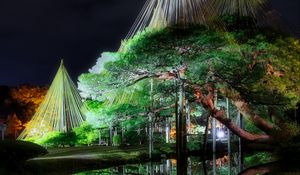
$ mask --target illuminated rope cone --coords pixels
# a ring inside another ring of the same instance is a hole
[[[214,7],[214,8],[219,15],[232,14],[236,14],[242,16],[250,16],[255,17],[257,16],[259,11],[263,9],[267,1],[268,0],[211,0],[212,7]]]
[[[147,0],[135,22],[133,26],[127,35],[126,39],[132,38],[135,34],[147,28],[150,29],[158,29],[170,26],[177,26],[186,27],[190,25],[197,25],[206,24],[209,20],[217,15],[232,14],[236,14],[242,16],[251,16],[256,17],[257,11],[263,7],[267,0]]]
[[[37,111],[33,117],[19,137],[18,139],[23,139],[33,137],[41,136],[49,132],[56,131],[65,132],[69,132],[74,128],[79,126],[85,119],[83,112],[86,108],[83,104],[80,96],[75,85],[72,81],[65,68],[61,60],[61,64],[57,73],[50,87],[44,100],[39,107]]]

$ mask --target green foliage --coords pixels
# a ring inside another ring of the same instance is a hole
[[[274,133],[272,134],[275,140],[281,140],[283,141],[279,143],[281,147],[285,147],[289,146],[298,142],[298,144],[300,140],[297,140],[297,138],[300,138],[300,129],[299,125],[293,122],[284,122],[286,123],[282,123],[279,125],[279,129],[274,131]]]
[[[88,145],[93,143],[97,140],[99,136],[98,135],[98,131],[93,128],[92,125],[91,125],[86,122],[84,122],[80,127],[76,128],[73,130],[76,136],[76,145]]]
[[[189,136],[189,141],[187,145],[188,150],[191,151],[198,151],[202,149],[204,137],[204,133],[197,133],[197,135],[195,135]]]
[[[60,132],[52,132],[48,133],[42,137],[38,138],[31,138],[27,141],[29,141],[42,145],[46,147],[52,147],[67,146],[84,145],[88,145],[94,143],[98,138],[98,131],[92,127],[92,126],[85,122],[81,125],[82,126],[76,128],[71,132],[66,133]]]
[[[56,147],[60,145],[60,132],[52,132],[48,133],[42,137],[40,138],[32,138],[28,141],[31,141],[44,146],[47,147]]]
[[[253,29],[253,20],[246,17],[223,16],[223,20],[225,24],[226,31],[198,26],[183,29],[177,28],[167,28],[160,30],[145,31],[140,33],[133,38],[124,42],[120,51],[116,53],[114,61],[106,62],[101,72],[84,74],[79,79],[80,83],[84,84],[86,89],[84,92],[88,93],[91,99],[101,101],[101,105],[95,107],[94,117],[111,118],[112,123],[116,124],[123,120],[138,118],[148,112],[151,107],[149,77],[155,74],[163,72],[169,72],[183,65],[188,66],[184,76],[189,82],[201,85],[210,82],[214,83],[220,91],[220,96],[225,96],[232,99],[241,98],[248,102],[251,109],[256,109],[255,113],[259,114],[266,119],[270,118],[269,109],[271,108],[278,114],[283,114],[282,119],[288,118],[286,111],[293,109],[300,100],[300,47],[299,40],[268,29],[257,28]],[[174,102],[174,85],[172,81],[155,80],[153,92],[154,109],[170,105]],[[187,88],[186,96],[190,102],[194,101],[193,91]],[[157,114],[163,116],[171,116],[174,111],[166,110]],[[247,129],[259,133],[253,126],[246,124]],[[193,113],[202,114],[202,109],[194,108]]]
[[[113,138],[113,145],[116,146],[120,146],[122,142],[121,136],[119,135],[114,135]]]
[[[193,82],[201,85],[208,81],[213,81],[218,84],[218,87],[230,89],[232,93],[232,98],[234,98],[235,92],[239,94],[255,108],[259,108],[265,104],[270,105],[276,110],[283,111],[294,108],[299,101],[300,95],[300,71],[295,71],[300,68],[300,60],[299,55],[300,49],[298,40],[278,34],[276,36],[273,31],[262,29],[253,30],[245,27],[238,30],[233,30],[225,32],[198,27],[184,30],[170,28],[155,32],[143,33],[127,43],[129,47],[124,49],[120,54],[119,60],[107,66],[108,71],[129,81],[131,77],[125,72],[118,72],[123,66],[127,65],[131,73],[141,69],[147,72],[153,72],[170,71],[173,67],[177,67],[183,63],[188,65],[187,75],[187,79]],[[257,113],[263,113],[266,119],[267,114],[265,109],[261,108]],[[211,70],[216,78],[212,79],[211,74]]]
[[[129,144],[130,145],[138,145],[141,138],[140,134],[139,136],[138,133],[136,131],[132,130],[127,130],[129,131],[126,131],[124,136],[125,138],[125,143]]]
[[[265,33],[259,33],[264,31],[251,31],[251,33],[242,30],[230,32],[223,32],[205,29],[206,28],[193,28],[185,30],[175,29],[170,28],[155,32],[145,32],[124,44],[124,49],[120,54],[120,60],[107,64],[106,68],[110,74],[116,76],[123,81],[131,81],[131,77],[132,72],[143,70],[151,73],[169,70],[174,67],[179,66],[182,61],[189,65],[188,74],[188,78],[197,83],[203,83],[209,76],[209,67],[213,69],[222,82],[235,87],[233,88],[246,96],[253,101],[260,102],[266,98],[269,100],[274,100],[274,103],[288,103],[294,106],[299,99],[297,95],[299,82],[298,73],[292,69],[298,69],[299,61],[299,42],[291,38],[281,38],[280,34],[276,38],[271,38]],[[287,76],[279,77],[274,76],[274,72],[268,72],[268,65],[271,61],[276,72],[284,71]],[[248,39],[239,39],[236,32],[240,32],[239,34]],[[255,67],[250,68],[248,67],[255,62]],[[287,62],[286,57],[291,57]],[[274,98],[274,94],[279,94]],[[124,71],[125,66],[127,71]]]
[[[254,166],[259,164],[263,164],[272,162],[276,160],[276,158],[273,154],[266,152],[257,152],[249,156],[246,156],[244,160],[245,161],[245,165],[248,167]]]
[[[62,133],[64,132],[51,132],[40,138],[33,141],[36,143],[42,145],[46,147],[50,147],[67,146],[75,146],[76,142],[76,136],[74,132]]]

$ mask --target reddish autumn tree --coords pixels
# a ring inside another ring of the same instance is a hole
[[[16,138],[18,137],[19,133],[23,128],[23,124],[22,123],[20,119],[19,121],[19,119],[15,113],[10,115],[9,115],[7,119],[7,125],[6,134],[12,137]]]
[[[26,122],[30,120],[43,100],[46,94],[48,89],[47,87],[43,87],[28,85],[23,85],[16,88],[13,88],[11,91],[11,97],[13,101],[19,105],[18,109],[20,117],[21,115],[22,117],[22,121]]]

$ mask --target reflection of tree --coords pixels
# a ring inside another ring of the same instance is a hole
[[[278,162],[274,162],[276,163],[270,163],[256,166],[248,168],[240,173],[240,175],[249,175],[266,174],[272,174],[276,173],[276,174],[280,173],[280,168],[279,168],[280,166]]]
[[[296,175],[300,174],[300,170],[298,161],[296,160],[291,160],[291,158],[288,159],[283,159],[275,162],[263,164],[251,167],[248,168],[241,172],[240,175],[249,175],[266,174],[290,175]],[[296,158],[297,153],[293,152],[295,155]]]

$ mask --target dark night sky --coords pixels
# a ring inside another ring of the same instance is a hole
[[[65,64],[74,81],[77,81],[77,76],[86,71],[94,65],[98,56],[104,51],[114,51],[118,49],[121,41],[126,35],[140,10],[145,0],[0,0],[0,85],[8,85],[13,86],[26,83],[43,85],[50,84],[58,66],[61,58],[65,59]],[[300,34],[300,0],[272,0],[273,7],[280,13],[282,19],[289,27],[294,32]]]

